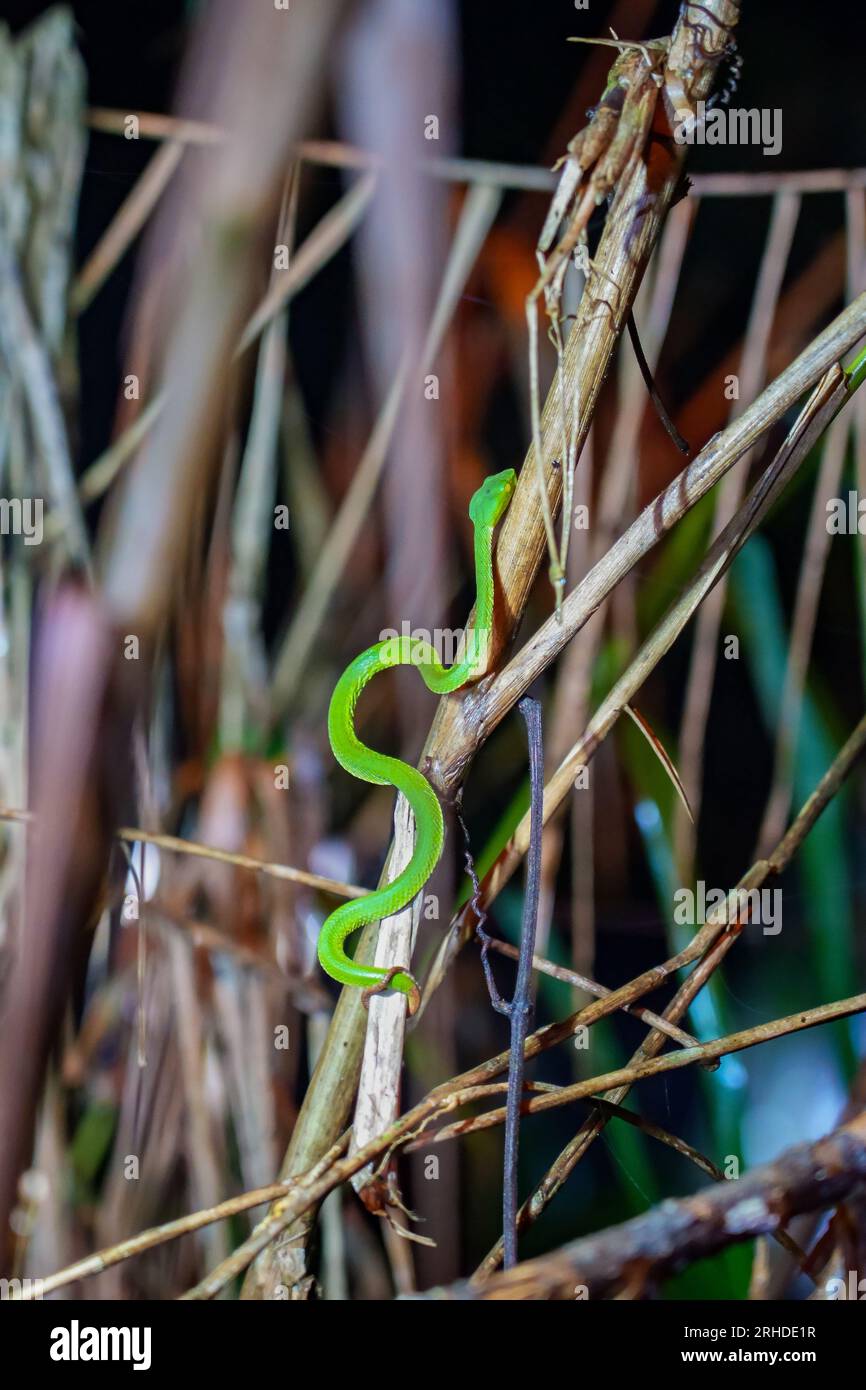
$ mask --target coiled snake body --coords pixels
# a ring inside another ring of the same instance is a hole
[[[344,671],[333,692],[328,715],[329,740],[336,759],[351,775],[374,785],[392,785],[407,799],[414,816],[416,836],[412,859],[393,881],[366,897],[344,903],[326,918],[318,937],[318,958],[324,970],[339,982],[377,992],[388,985],[418,1000],[418,986],[406,967],[390,970],[354,962],[345,952],[345,940],[362,926],[399,912],[419,893],[437,865],[443,848],[444,826],[441,806],[429,782],[420,772],[398,759],[374,751],[358,740],[354,726],[355,707],[362,690],[377,673],[398,665],[415,665],[429,689],[437,694],[450,693],[485,673],[489,657],[494,597],[492,557],[493,530],[510,503],[517,479],[511,469],[488,477],[470,501],[469,514],[473,523],[477,598],[473,625],[466,635],[462,660],[445,669],[431,643],[414,639],[387,639],[359,654]]]

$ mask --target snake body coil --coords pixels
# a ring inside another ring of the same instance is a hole
[[[344,947],[347,937],[364,925],[399,912],[419,893],[437,865],[443,848],[444,826],[441,807],[431,785],[419,771],[403,762],[370,749],[357,738],[354,726],[355,707],[362,690],[376,674],[391,667],[409,664],[416,666],[431,692],[448,693],[483,675],[488,664],[494,600],[492,557],[493,530],[509,504],[517,480],[512,469],[487,478],[472,498],[468,512],[473,523],[477,597],[474,624],[466,636],[463,660],[446,669],[432,646],[423,640],[394,638],[380,642],[357,656],[340,677],[332,696],[328,717],[329,738],[334,755],[349,774],[374,785],[392,785],[404,795],[413,812],[416,836],[412,859],[395,879],[371,895],[342,904],[324,922],[318,938],[318,958],[324,970],[339,982],[375,991],[387,985],[411,996],[417,994],[417,985],[408,971],[389,972],[380,967],[357,963],[347,956]]]

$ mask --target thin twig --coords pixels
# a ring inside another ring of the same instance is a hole
[[[683,1156],[717,1182],[725,1182],[729,1180],[722,1169],[704,1154],[684,1140],[623,1106],[603,1098],[596,1098],[591,1103],[593,1108],[608,1119],[615,1118],[623,1121]],[[772,1233],[777,1242],[802,1266],[806,1263],[807,1255],[783,1227]]]
[[[72,288],[70,301],[72,312],[80,314],[85,310],[144,226],[178,166],[184,153],[184,144],[179,141],[167,141],[156,153],[121,206],[78,274]]]
[[[464,1282],[447,1289],[434,1289],[416,1297],[432,1299],[573,1299],[578,1289],[582,1297],[600,1298],[626,1286],[646,1287],[665,1275],[732,1244],[776,1231],[790,1217],[832,1206],[861,1186],[866,1175],[866,1127],[862,1116],[815,1143],[800,1145],[783,1153],[779,1158],[733,1182],[727,1182],[687,1198],[673,1200],[623,1224],[575,1242],[547,1256],[523,1264],[480,1285]]]
[[[635,1081],[726,1056],[775,1039],[866,1011],[866,992],[760,1024],[698,1045],[644,1060],[524,1100],[521,1107],[524,1114],[542,1113],[601,1092],[631,1085]],[[426,1136],[425,1144],[441,1143],[466,1134],[479,1132],[504,1123],[507,1110],[502,1106],[466,1120],[455,1122]],[[476,1087],[457,1092],[448,1109],[485,1097],[488,1087]]]
[[[853,424],[856,439],[866,400],[859,395],[853,406],[853,422],[846,417],[835,421],[823,445],[820,467],[814,491],[791,623],[788,653],[779,711],[772,781],[759,831],[756,852],[763,853],[781,834],[790,806],[794,776],[794,763],[806,676],[831,538],[828,530],[826,502],[837,494],[844,466],[847,441]],[[846,198],[847,295],[851,299],[864,288],[866,238],[864,223],[864,200],[862,194],[849,192]]]
[[[525,1043],[533,1008],[532,987],[532,968],[537,920],[541,867],[542,827],[543,762],[540,703],[526,696],[517,705],[526,725],[528,745],[532,826],[522,918],[518,968],[515,990],[507,1011],[510,1022],[510,1054],[506,1111],[503,1184],[503,1233],[505,1266],[510,1267],[517,1263],[518,1164],[520,1107],[523,1089]]]
[[[572,969],[561,966],[537,955],[533,955],[532,963],[533,969],[598,998],[607,998],[612,992],[609,988]],[[681,1046],[696,1046],[697,1039],[651,1010],[631,1004],[623,1004],[622,1010],[652,1027],[660,1030]],[[488,947],[515,960],[519,958],[519,950],[507,943],[489,936]]]
[[[171,835],[150,833],[139,828],[121,827],[116,832],[118,838],[124,841],[151,844],[168,851],[208,859],[261,873],[274,878],[302,884],[339,897],[358,898],[368,895],[371,890],[289,866],[262,860],[244,854],[222,850]],[[10,808],[0,808],[0,821],[28,823],[36,820],[33,812]]]
[[[357,228],[375,192],[375,174],[369,173],[358,180],[322,218],[298,249],[293,253],[288,268],[274,276],[270,287],[250,318],[240,337],[237,353],[242,354],[289,302],[350,239]]]
[[[198,1230],[211,1223],[231,1218],[247,1210],[287,1195],[292,1189],[292,1183],[274,1183],[260,1189],[243,1193],[204,1210],[196,1211],[156,1227],[150,1228],[115,1245],[99,1251],[39,1280],[40,1293],[45,1294],[85,1278],[99,1274],[111,1267],[157,1246]],[[27,1301],[31,1295],[22,1292],[22,1301]]]
[[[467,1104],[484,1099],[503,1089],[501,1085],[479,1084],[450,1092],[445,1088],[437,1088],[386,1131],[346,1158],[324,1166],[324,1159],[317,1166],[315,1179],[310,1175],[296,1181],[293,1193],[277,1202],[272,1212],[226,1260],[183,1296],[186,1300],[212,1299],[305,1212],[342,1181],[356,1173],[380,1153],[388,1154],[398,1145],[412,1141],[418,1128],[428,1124],[430,1119]],[[523,1103],[524,1113],[551,1109],[611,1087],[724,1055],[819,1024],[866,1010],[866,994],[773,1021],[715,1040],[700,1047],[677,1052],[631,1068],[625,1068],[570,1086],[544,1092]],[[504,1121],[505,1108],[488,1113],[473,1121],[461,1122],[428,1137],[426,1143],[442,1141],[466,1130],[484,1128]]]
[[[651,401],[662,424],[679,452],[687,456],[691,453],[691,447],[680,433],[670,416],[659,393],[650,367],[642,347],[633,312],[629,311],[626,321],[626,327],[639,369]]]
[[[477,1083],[507,1069],[509,1056],[506,1052],[439,1087],[403,1116],[387,1132],[341,1163],[328,1163],[332,1154],[343,1152],[348,1134],[311,1170],[292,1184],[276,1184],[275,1188],[297,1187],[302,1194],[279,1202],[271,1216],[235,1254],[231,1272],[215,1280],[216,1271],[202,1287],[201,1296],[213,1297],[228,1280],[241,1268],[300,1215],[348,1177],[397,1143],[410,1143],[434,1114],[503,1089]],[[770,871],[781,872],[847,776],[866,743],[866,719],[865,715],[769,860],[760,862],[740,883],[756,887]],[[111,1260],[112,1251],[102,1251],[48,1278],[42,1289],[49,1291],[106,1268],[108,1264],[196,1228],[195,1224],[220,1219],[228,1203],[209,1213],[198,1213],[140,1235],[112,1250],[124,1251]],[[739,1038],[741,1047],[857,1010],[848,1006],[866,1007],[866,996],[862,1005],[853,999],[749,1030],[750,1042],[741,1033],[667,1058],[667,1070],[676,1058],[686,1057],[685,1064],[723,1055],[725,1048]],[[524,1054],[527,1058],[573,1031],[588,1015],[585,1009],[562,1025],[550,1025],[528,1039]],[[719,932],[728,905],[718,909],[695,939],[701,938],[701,948]],[[611,1076],[629,1081],[650,1073],[627,1067],[621,1072],[591,1079],[598,1089],[611,1084]],[[640,977],[645,991],[671,972],[658,968]],[[695,958],[695,941],[674,959],[680,964]],[[573,1087],[557,1091],[553,1098],[575,1097]],[[256,1205],[257,1194],[247,1194],[246,1205]]]
[[[771,873],[782,873],[823,811],[836,794],[866,746],[866,719],[864,715],[769,859],[757,861],[740,881],[738,889],[747,891],[761,887]],[[605,1121],[601,1115],[586,1120],[524,1204],[520,1214],[521,1228],[536,1221],[604,1127]],[[721,964],[740,933],[736,928],[727,930],[716,940],[695,970],[683,982],[664,1012],[666,1022],[677,1021],[683,1017],[706,982]],[[655,1028],[632,1055],[632,1065],[658,1054],[664,1044],[664,1034]],[[497,1245],[487,1256],[474,1277],[480,1279],[498,1267],[501,1257],[501,1245]],[[629,1086],[622,1086],[607,1094],[606,1099],[620,1104],[628,1094]],[[701,932],[706,934],[713,914]]]
[[[260,860],[247,855],[221,850],[169,835],[151,834],[136,828],[122,827],[117,831],[118,839],[151,844],[171,852],[191,855],[209,859],[262,873],[270,877],[303,884],[340,897],[359,898],[367,895],[370,890],[281,864]]]
[[[679,765],[692,810],[688,817],[677,807],[674,826],[675,856],[682,876],[689,879],[695,850],[696,824],[701,802],[701,768],[717,657],[718,637],[727,587],[724,575],[698,616],[692,651],[681,727]],[[739,393],[730,411],[732,421],[744,411],[744,403],[754,399],[765,381],[768,348],[785,270],[800,211],[800,196],[787,191],[777,194],[753,298],[741,361],[738,368]],[[752,450],[746,451],[737,470],[725,476],[716,499],[714,522],[716,534],[723,530],[740,505],[752,459]]]
[[[736,197],[764,197],[785,188],[805,193],[841,192],[866,188],[866,171],[865,167],[783,171],[765,173],[739,172],[690,175],[692,187],[700,196]],[[417,161],[421,170],[433,177],[464,184],[481,182],[516,191],[547,193],[557,188],[558,176],[547,167],[476,159],[436,157]],[[189,144],[212,145],[224,142],[225,132],[215,125],[159,113],[138,112],[139,132],[143,139],[176,140]],[[370,168],[380,163],[373,153],[343,141],[305,140],[297,144],[297,153],[308,162],[339,168]],[[90,127],[111,134],[122,135],[130,113],[124,110],[92,107],[87,114]]]

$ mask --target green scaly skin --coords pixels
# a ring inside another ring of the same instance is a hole
[[[846,379],[846,384],[849,394],[853,394],[862,384],[866,377],[866,349],[865,347],[845,369]]]
[[[359,740],[354,729],[355,706],[363,689],[377,673],[398,665],[416,665],[428,688],[436,694],[450,693],[485,673],[489,657],[494,597],[492,558],[493,531],[510,503],[517,477],[512,469],[487,478],[472,498],[468,512],[473,523],[477,597],[474,624],[467,636],[464,659],[446,670],[430,643],[415,640],[387,639],[359,654],[340,677],[331,700],[328,717],[329,738],[335,757],[348,773],[373,785],[392,785],[405,797],[413,812],[416,836],[412,860],[394,880],[369,896],[342,904],[325,920],[318,938],[318,958],[324,970],[339,983],[371,989],[381,988],[389,975],[383,968],[356,963],[345,954],[346,938],[364,925],[398,913],[420,892],[440,860],[444,839],[444,822],[440,803],[426,778],[411,766],[370,749]],[[388,982],[392,988],[411,996],[418,990],[410,974],[397,972]]]

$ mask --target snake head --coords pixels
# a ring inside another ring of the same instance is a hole
[[[496,474],[489,476],[475,492],[469,504],[469,516],[475,526],[494,527],[503,516],[510,502],[516,486],[516,472],[512,469],[507,469]]]

